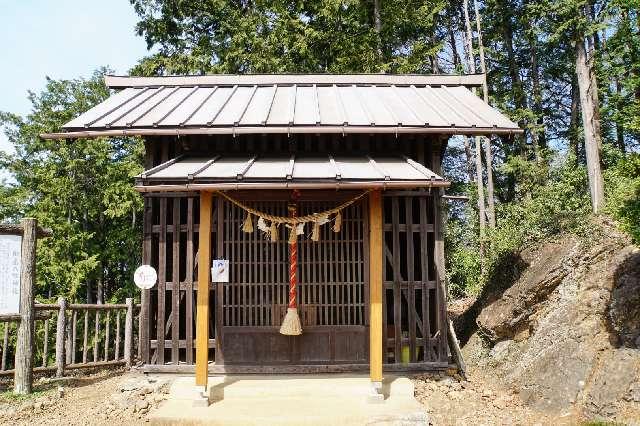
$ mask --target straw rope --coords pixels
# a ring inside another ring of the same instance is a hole
[[[262,212],[246,205],[221,191],[213,191],[238,207],[258,217],[280,224],[285,223],[291,225],[295,225],[306,222],[316,222],[332,214],[338,213],[340,211],[366,196],[372,190],[367,190],[351,199],[331,209],[322,212],[296,217],[277,216]]]

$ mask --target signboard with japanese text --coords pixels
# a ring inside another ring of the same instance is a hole
[[[18,235],[0,235],[0,315],[19,314],[20,297],[21,250],[22,237]]]

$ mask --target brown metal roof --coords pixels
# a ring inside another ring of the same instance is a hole
[[[62,127],[67,133],[42,135],[49,138],[130,135],[231,134],[262,133],[433,133],[456,134],[508,134],[521,132],[516,124],[472,93],[467,86],[475,86],[481,82],[480,76],[430,75],[393,75],[375,74],[352,75],[226,75],[167,77],[106,77],[109,87],[124,89]]]
[[[208,189],[272,189],[295,188],[405,188],[449,186],[444,179],[420,164],[406,157],[380,156],[373,157],[365,155],[359,156],[257,156],[240,154],[231,156],[199,157],[180,157],[166,162],[143,173],[136,177],[136,188],[142,192],[173,191]]]

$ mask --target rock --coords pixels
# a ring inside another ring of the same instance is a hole
[[[619,413],[631,412],[630,418],[640,418],[638,404],[634,410],[633,405],[640,397],[634,383],[640,381],[635,372],[640,371],[640,352],[636,349],[640,333],[640,251],[630,243],[629,238],[607,223],[599,223],[590,234],[580,238],[568,236],[520,254],[521,261],[527,266],[513,285],[502,293],[485,296],[485,304],[477,318],[478,332],[471,336],[463,351],[468,365],[476,366],[508,388],[519,389],[520,400],[534,408],[559,415],[569,411],[578,416],[617,422]],[[484,351],[484,338],[494,345],[490,350]]]
[[[503,293],[502,297],[483,309],[476,321],[483,334],[493,341],[506,338],[512,338],[523,326],[536,309],[538,301],[544,298],[556,288],[571,271],[576,263],[575,256],[577,241],[573,239],[569,239],[561,243],[548,244],[539,256],[523,256],[525,263],[529,265],[520,279]]]
[[[145,400],[141,401],[138,401],[135,406],[135,407],[138,412],[142,410],[148,409],[149,405],[149,402]]]

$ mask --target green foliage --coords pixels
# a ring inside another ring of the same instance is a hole
[[[621,229],[628,233],[632,238],[636,244],[640,245],[640,154],[636,153],[625,156],[618,151],[610,148],[606,160],[615,162],[604,171],[605,186],[606,212],[612,216],[618,223]]]
[[[145,75],[170,74],[290,72],[423,72],[434,71],[432,60],[441,48],[441,41],[434,35],[445,0],[432,0],[425,2],[392,0],[380,2],[381,31],[377,32],[374,23],[373,2],[324,0],[311,2],[271,0],[248,2],[213,0],[206,1],[192,0],[130,0],[140,18],[137,28],[138,34],[144,36],[149,46],[159,47],[159,52],[141,61],[133,73]]]
[[[36,217],[42,226],[52,228],[54,237],[39,240],[37,258],[37,282],[39,295],[64,295],[77,300],[81,295],[81,289],[102,279],[108,295],[118,287],[128,284],[131,289],[131,269],[137,262],[140,250],[140,225],[141,197],[133,190],[132,178],[141,171],[143,147],[140,141],[135,139],[108,139],[42,140],[38,134],[59,130],[62,125],[108,97],[109,93],[103,82],[104,70],[99,70],[90,79],[64,80],[47,80],[46,88],[39,94],[29,93],[33,111],[26,117],[0,112],[0,124],[17,152],[13,155],[0,154],[0,167],[10,172],[13,179],[0,187],[0,221],[14,221],[25,216]]]
[[[590,212],[590,204],[585,167],[577,165],[571,157],[549,167],[541,163],[521,161],[510,161],[502,171],[513,176],[519,184],[516,192],[518,201],[499,204],[497,208],[498,221],[495,229],[488,229],[484,239],[485,252],[483,273],[480,255],[477,216],[473,208],[476,197],[473,193],[464,216],[451,219],[448,224],[446,244],[449,287],[454,296],[478,294],[485,284],[504,272],[505,260],[527,246],[563,232],[579,232]]]

